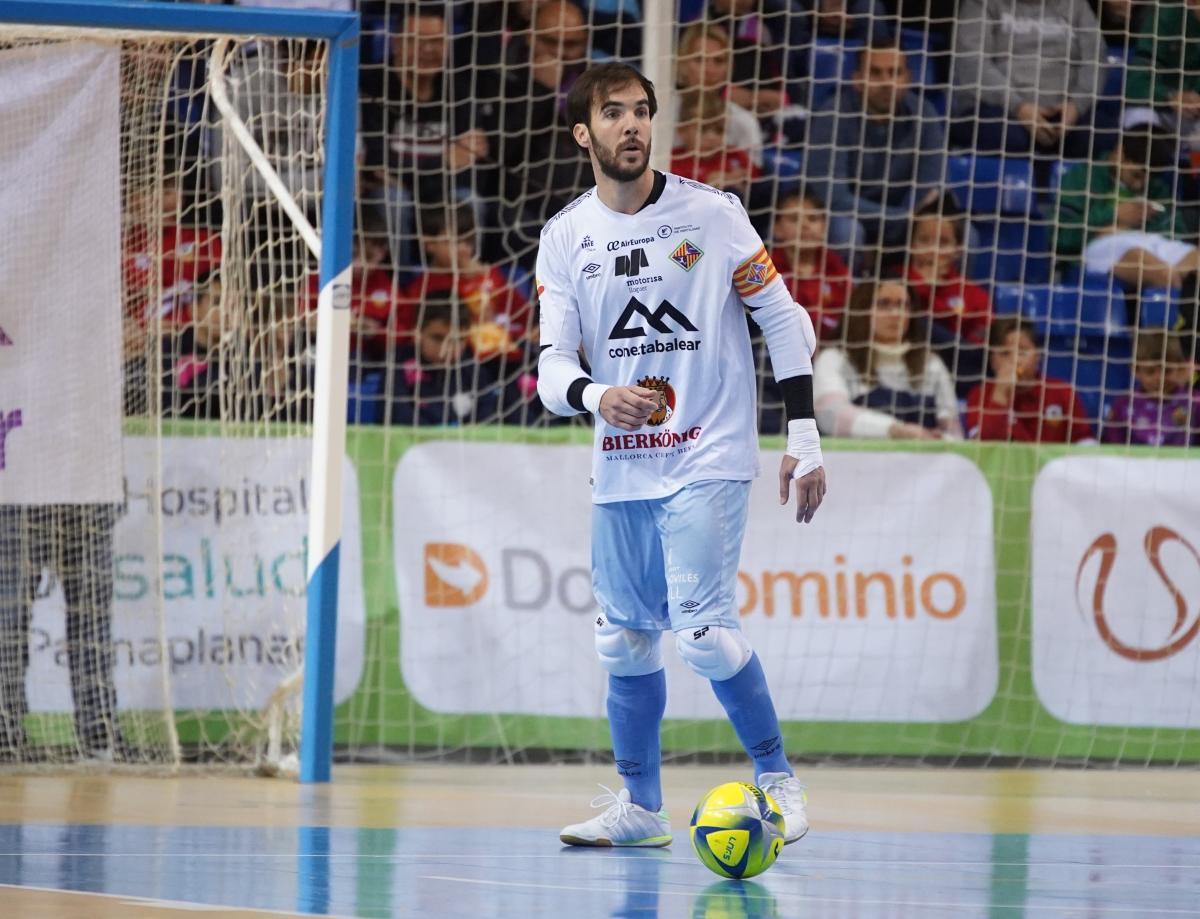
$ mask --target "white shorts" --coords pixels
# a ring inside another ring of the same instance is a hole
[[[1101,237],[1088,244],[1083,253],[1083,263],[1088,272],[1109,273],[1122,258],[1133,249],[1142,249],[1169,265],[1174,266],[1194,250],[1194,246],[1162,235],[1138,231],[1126,231]]]

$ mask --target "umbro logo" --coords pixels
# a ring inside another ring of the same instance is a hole
[[[701,605],[699,602],[692,600],[687,600],[680,604],[681,608],[691,611],[697,608]]]
[[[752,746],[751,749],[755,757],[760,757],[774,754],[780,748],[780,737],[777,735],[769,739],[762,741]]]
[[[633,761],[625,759],[615,759],[615,765],[624,770],[632,769],[641,765],[639,761]]]
[[[647,329],[641,324],[634,324],[635,317],[639,317],[653,330],[662,334],[670,334],[680,331],[695,332],[699,331],[684,314],[665,299],[656,310],[652,311],[643,303],[635,297],[631,297],[627,305],[618,318],[610,333],[609,340],[643,337],[647,336]],[[676,328],[668,324],[667,320],[673,322]]]
[[[592,275],[599,271],[601,267],[598,263],[590,262],[581,268],[583,274]]]

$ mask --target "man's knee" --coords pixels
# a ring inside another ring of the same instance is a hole
[[[716,625],[709,625],[676,631],[676,647],[681,657],[694,672],[710,680],[722,681],[732,678],[747,664],[754,653],[742,630]]]
[[[629,629],[610,622],[605,615],[597,616],[595,631],[595,647],[602,666],[610,673],[616,676],[642,676],[657,672],[663,667],[660,643],[661,632]]]

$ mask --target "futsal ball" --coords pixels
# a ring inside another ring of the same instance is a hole
[[[701,862],[719,876],[732,879],[748,878],[762,873],[774,863],[784,845],[784,819],[775,801],[757,786],[741,782],[731,782],[715,787],[704,796],[695,809],[690,826],[692,843]]]

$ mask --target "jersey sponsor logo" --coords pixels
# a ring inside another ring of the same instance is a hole
[[[709,632],[710,628],[709,626],[704,626],[702,629],[696,630],[693,634],[693,640],[698,640],[703,637]]]
[[[581,250],[588,251],[593,251],[595,247],[593,239],[590,235],[585,235],[580,243]]]
[[[686,239],[670,254],[670,259],[685,271],[690,271],[703,255],[703,251]]]
[[[432,607],[466,606],[477,602],[488,589],[488,574],[486,566],[477,553],[468,547],[457,543],[426,543],[425,548],[424,587],[426,605]]]
[[[657,339],[651,342],[621,347],[610,348],[608,354],[610,358],[638,357],[653,354],[665,354],[683,351],[692,351],[699,350],[702,340],[694,339],[682,339],[674,338],[664,341]]]
[[[683,313],[667,300],[663,300],[657,309],[651,312],[647,306],[635,297],[631,297],[609,334],[610,340],[644,337],[648,334],[646,328],[641,325],[631,325],[635,316],[640,316],[651,329],[662,334],[674,334],[680,331],[698,332],[699,331]],[[667,324],[666,319],[670,319],[679,328],[673,328]]]
[[[627,255],[617,255],[614,266],[614,275],[620,277],[635,278],[640,274],[640,270],[649,266],[649,261],[643,248],[635,248]]]
[[[682,432],[666,431],[647,434],[629,434],[602,437],[601,451],[607,453],[679,447],[699,439],[702,432],[702,426],[694,426]]]
[[[661,225],[656,231],[659,238],[665,239],[670,237],[673,231],[671,226],[667,225]]]
[[[662,239],[666,239],[677,233],[697,232],[701,229],[698,225],[687,224],[678,226],[664,225],[657,228],[657,235]]]
[[[676,396],[674,389],[670,386],[668,377],[647,376],[640,379],[637,385],[654,391],[657,395],[658,407],[649,417],[646,423],[656,427],[663,425],[672,418],[675,412]]]
[[[582,267],[581,271],[590,279],[597,277],[599,273],[601,266],[594,262],[590,262]]]
[[[607,247],[608,251],[618,251],[622,249],[635,246],[651,244],[655,241],[654,237],[643,237],[619,241],[612,241],[608,242]]]

